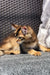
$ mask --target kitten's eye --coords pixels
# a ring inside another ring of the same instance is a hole
[[[19,37],[19,39],[24,40],[24,38],[23,37]]]
[[[22,37],[19,37],[19,39],[22,39]]]

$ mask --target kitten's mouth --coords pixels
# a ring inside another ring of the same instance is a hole
[[[16,42],[20,41],[21,40],[17,38]]]
[[[18,39],[15,41],[19,44],[21,44],[25,41],[24,40],[20,41],[22,40]]]

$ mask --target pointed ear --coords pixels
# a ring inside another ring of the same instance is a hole
[[[14,24],[10,24],[15,28],[17,28],[19,25]]]
[[[34,31],[29,25],[28,27],[28,31],[31,35]]]
[[[27,28],[28,27],[25,26],[21,27],[21,29],[24,35],[28,34],[27,33]]]

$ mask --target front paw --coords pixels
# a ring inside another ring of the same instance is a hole
[[[41,52],[37,51],[32,54],[35,56],[41,56]]]
[[[41,54],[41,52],[33,50],[34,49],[32,49],[28,51],[28,54],[36,56],[40,56]]]

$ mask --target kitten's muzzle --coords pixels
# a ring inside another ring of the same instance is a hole
[[[21,41],[21,40],[17,38],[16,41],[16,42]]]

